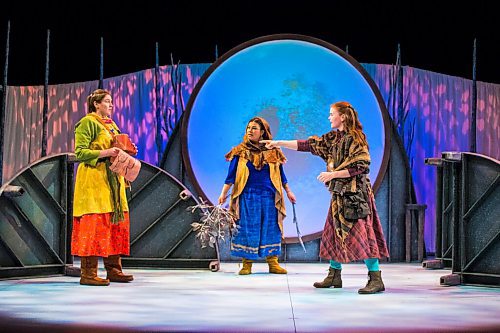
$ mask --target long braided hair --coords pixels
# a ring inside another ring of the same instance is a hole
[[[337,102],[333,104],[332,103],[331,107],[335,107],[340,114],[345,116],[344,126],[344,130],[348,133],[352,135],[355,141],[356,142],[367,147],[368,147],[366,136],[363,131],[363,127],[359,119],[357,111],[353,107],[350,103],[346,102]]]

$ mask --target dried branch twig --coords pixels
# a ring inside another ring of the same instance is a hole
[[[193,214],[198,208],[201,212],[201,216],[200,221],[191,223],[192,230],[196,232],[196,237],[200,242],[203,248],[208,246],[213,248],[218,239],[226,240],[227,233],[231,237],[237,234],[239,226],[236,223],[236,217],[227,209],[222,207],[222,205],[212,206],[200,199],[201,203],[197,205],[188,207],[187,210],[190,210]]]

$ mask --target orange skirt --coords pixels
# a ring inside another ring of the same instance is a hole
[[[83,256],[95,256],[106,257],[112,255],[130,255],[130,230],[129,213],[124,211],[124,220],[116,224],[112,224],[112,213],[96,214],[87,214],[80,217],[74,217],[73,224],[71,250],[72,255]]]

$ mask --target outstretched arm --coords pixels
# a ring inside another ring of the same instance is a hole
[[[260,143],[264,143],[266,147],[266,148],[271,149],[277,147],[282,147],[294,150],[297,150],[298,148],[297,140],[261,140]]]

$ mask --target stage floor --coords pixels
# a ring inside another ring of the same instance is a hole
[[[348,264],[343,267],[343,289],[316,289],[311,285],[315,281],[320,281],[327,275],[328,263],[283,263],[290,273],[286,275],[268,275],[266,263],[254,263],[254,274],[247,276],[237,276],[238,263],[222,263],[220,272],[193,270],[160,270],[126,269],[126,273],[134,273],[135,281],[128,284],[113,283],[107,287],[79,286],[79,278],[63,276],[29,279],[0,281],[0,332],[168,332],[172,331],[207,332],[417,332],[457,332],[472,331],[483,332],[500,331],[500,288],[464,286],[446,287],[438,285],[440,276],[450,274],[449,270],[425,270],[418,264],[383,264],[381,268],[387,292],[371,295],[358,295],[357,290],[366,284],[366,267],[361,264]],[[105,271],[100,269],[100,276],[105,277]]]

